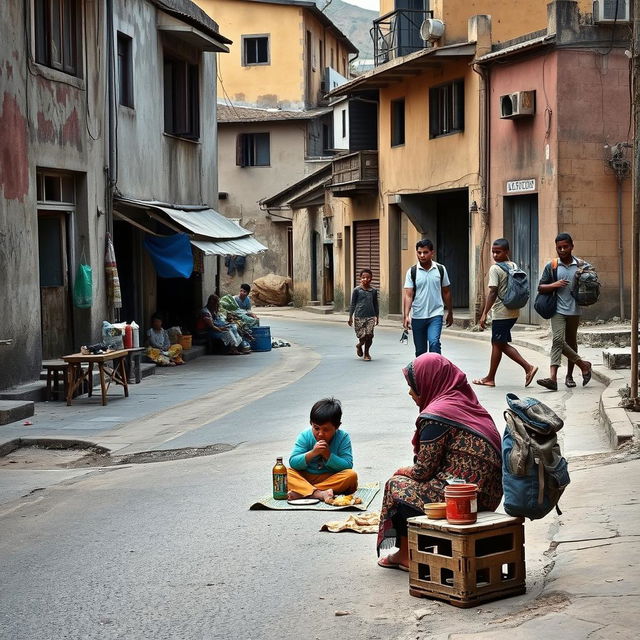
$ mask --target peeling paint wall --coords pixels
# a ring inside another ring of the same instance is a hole
[[[70,285],[82,250],[94,268],[94,306],[89,310],[72,310],[74,348],[95,336],[104,313],[104,283],[102,273],[104,224],[95,211],[104,202],[103,179],[104,156],[103,123],[103,93],[99,79],[99,65],[103,65],[103,55],[96,52],[104,47],[102,25],[103,10],[91,2],[84,3],[83,52],[79,57],[86,65],[79,78],[35,63],[31,51],[26,50],[25,43],[31,42],[30,3],[0,3],[0,198],[0,300],[3,311],[0,323],[0,339],[13,339],[11,347],[0,347],[0,390],[38,377],[41,363],[41,328],[36,173],[39,168],[74,173],[76,181],[76,211],[67,217]]]

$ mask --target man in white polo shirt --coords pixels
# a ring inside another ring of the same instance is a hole
[[[441,345],[440,341],[445,307],[447,311],[446,326],[452,326],[453,320],[452,299],[449,280],[446,268],[433,260],[434,250],[433,243],[426,238],[416,242],[416,252],[419,263],[408,270],[405,277],[403,303],[403,328],[412,330],[416,357],[426,352],[441,353]]]

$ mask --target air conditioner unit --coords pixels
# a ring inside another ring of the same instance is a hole
[[[630,20],[630,0],[597,0],[593,2],[593,23],[628,23]]]
[[[521,91],[507,94],[500,97],[500,102],[501,118],[506,119],[511,119],[535,115],[535,90],[529,91]]]
[[[433,42],[438,40],[444,35],[445,26],[443,22],[437,19],[428,18],[423,21],[420,28],[420,35],[423,41],[428,42]]]

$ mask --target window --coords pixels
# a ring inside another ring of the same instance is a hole
[[[78,60],[80,11],[78,7],[78,0],[34,0],[35,54],[36,63],[60,70],[71,75],[78,75]]]
[[[191,139],[199,139],[199,68],[197,64],[191,64],[184,60],[174,58],[164,57],[164,102],[165,132],[174,135]]]
[[[340,137],[345,138],[347,134],[347,129],[346,125],[347,121],[347,112],[346,108],[341,111],[342,136]]]
[[[269,55],[269,35],[259,35],[257,36],[242,36],[242,65],[245,66],[266,64],[270,64]]]
[[[132,39],[128,36],[122,33],[118,32],[117,36],[118,76],[118,94],[119,104],[125,106],[130,107],[134,107],[133,94],[132,49]]]
[[[404,99],[391,100],[391,146],[403,145],[405,142],[405,100]]]
[[[270,166],[270,133],[251,133],[249,134],[239,134],[236,139],[236,164],[241,167],[254,166]]]
[[[457,81],[429,89],[429,133],[431,138],[464,131],[464,80]]]

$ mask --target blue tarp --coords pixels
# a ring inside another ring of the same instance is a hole
[[[168,278],[174,278],[178,277],[189,278],[193,270],[193,258],[189,234],[176,234],[168,237],[157,237],[145,234],[144,245],[151,257],[159,277]]]

